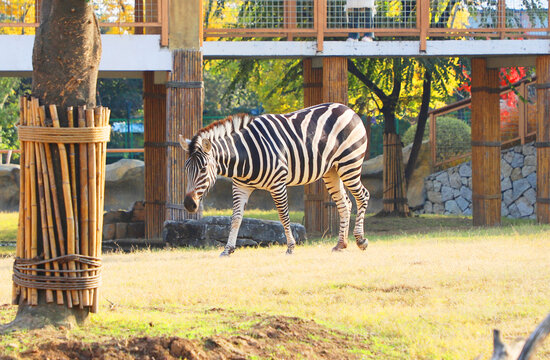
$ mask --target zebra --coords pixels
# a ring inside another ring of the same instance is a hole
[[[218,175],[232,178],[233,211],[228,241],[220,256],[229,256],[235,249],[237,236],[241,223],[245,206],[251,193],[256,189],[263,189],[271,192],[287,241],[287,254],[293,254],[296,241],[291,233],[287,194],[287,187],[307,184],[323,179],[331,197],[336,204],[340,217],[338,241],[332,251],[339,251],[346,248],[352,204],[346,192],[346,187],[355,199],[357,206],[357,215],[353,233],[358,247],[365,251],[369,241],[364,237],[363,222],[370,194],[360,181],[362,165],[367,148],[366,131],[361,119],[351,108],[338,103],[325,103],[286,114],[267,114],[254,117],[244,114],[233,115],[213,123],[197,132],[190,141],[179,134],[179,142],[188,155],[185,165],[187,176],[187,186],[184,201],[184,208],[191,213],[198,211],[201,200],[214,184]]]

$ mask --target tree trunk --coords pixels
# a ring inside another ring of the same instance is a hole
[[[408,189],[409,182],[412,177],[414,170],[421,148],[426,125],[428,117],[430,99],[431,97],[431,85],[432,79],[431,74],[427,69],[424,74],[423,89],[422,100],[417,122],[417,126],[411,151],[410,157],[405,169],[405,178],[407,187]]]
[[[41,105],[57,105],[59,110],[59,119],[62,127],[68,126],[68,120],[65,109],[69,106],[77,107],[83,105],[94,107],[96,103],[96,87],[101,50],[101,42],[98,24],[91,2],[80,0],[42,0],[41,23],[36,32],[33,54],[33,67],[32,94],[40,100]],[[69,326],[84,322],[88,315],[88,308],[81,309],[77,306],[68,309],[67,305],[46,304],[44,290],[38,290],[38,306],[30,306],[24,300],[20,303],[16,319],[1,330],[39,328],[48,325],[60,325]],[[56,183],[61,185],[61,175],[58,148],[51,145]],[[63,195],[59,191],[58,200],[61,208],[63,208]],[[39,248],[38,255],[44,250]],[[40,238],[38,244],[42,243]]]

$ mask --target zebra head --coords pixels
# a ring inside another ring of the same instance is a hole
[[[214,184],[216,180],[217,168],[217,164],[212,153],[212,144],[208,138],[197,138],[192,141],[180,135],[179,140],[181,146],[189,155],[185,163],[185,171],[187,174],[187,181],[186,192],[184,200],[184,208],[191,213],[196,212],[202,199]]]

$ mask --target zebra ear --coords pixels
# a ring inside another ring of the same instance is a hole
[[[212,148],[212,144],[209,139],[205,138],[203,138],[202,143],[202,148],[205,153],[209,153],[210,152]]]
[[[192,142],[188,139],[184,138],[184,136],[180,134],[179,137],[179,142],[184,151],[188,152],[189,150],[189,146],[191,143]]]

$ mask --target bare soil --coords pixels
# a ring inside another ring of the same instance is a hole
[[[362,351],[368,351],[368,343],[365,337],[346,334],[320,325],[311,320],[290,317],[254,315],[255,324],[240,334],[226,336],[217,335],[202,339],[188,339],[177,337],[141,337],[126,339],[111,339],[101,342],[90,343],[72,340],[58,340],[50,332],[41,334],[46,337],[33,348],[22,352],[16,357],[0,355],[0,360],[27,359],[78,359],[82,360],[91,359],[140,359],[155,360],[186,359],[190,360],[207,359],[293,359],[297,358],[308,359],[359,359]],[[0,346],[0,354],[4,351]],[[41,337],[39,330],[36,335]]]

